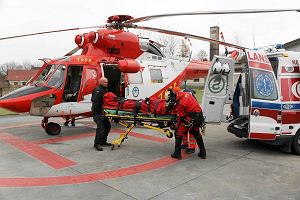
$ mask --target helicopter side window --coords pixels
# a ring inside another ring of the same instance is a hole
[[[161,69],[149,69],[150,73],[151,83],[162,83],[163,81],[163,79]]]
[[[142,74],[140,71],[136,73],[128,73],[128,75],[129,83],[134,84],[142,84],[143,82]]]
[[[60,65],[57,69],[49,79],[47,82],[48,82],[48,86],[55,87],[55,88],[59,88],[63,83],[64,79],[64,75],[65,67],[64,65]]]

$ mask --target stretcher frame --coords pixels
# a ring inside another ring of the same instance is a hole
[[[128,136],[132,130],[136,125],[143,126],[143,127],[158,131],[165,135],[169,138],[173,138],[173,134],[168,128],[172,126],[172,124],[176,123],[177,121],[176,115],[155,115],[151,113],[135,113],[128,111],[118,110],[108,109],[104,109],[104,112],[105,116],[109,118],[110,120],[115,122],[127,128],[122,134],[121,132],[119,138],[112,141],[111,144],[112,144],[111,149],[112,150],[114,149],[116,144],[119,148],[123,142],[127,139],[128,139]],[[157,124],[157,126],[153,126],[152,123]],[[147,123],[151,123],[151,125],[149,124]]]

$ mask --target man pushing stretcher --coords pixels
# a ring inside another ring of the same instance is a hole
[[[119,120],[131,121],[133,123],[127,127],[128,129],[115,143],[119,146],[126,139],[128,134],[136,123],[138,122],[144,126],[149,128],[150,127],[156,130],[159,130],[159,128],[147,125],[143,122],[151,122],[158,123],[163,122],[166,127],[171,127],[172,123],[176,122],[176,115],[177,117],[177,125],[172,127],[176,127],[175,151],[171,156],[177,159],[181,159],[181,145],[183,136],[189,133],[193,135],[200,149],[198,156],[204,159],[206,158],[206,153],[202,137],[198,129],[204,125],[204,120],[202,110],[195,97],[194,98],[190,92],[175,92],[170,88],[166,93],[166,100],[156,99],[134,100],[127,100],[118,98],[112,93],[106,93],[104,96],[104,107],[107,112],[106,116]],[[171,135],[169,130],[160,129],[160,131],[167,135],[168,138]],[[166,120],[165,116],[169,116],[171,118]]]
[[[206,152],[202,136],[199,131],[200,127],[202,127],[204,123],[204,119],[201,108],[195,97],[191,93],[187,92],[176,92],[171,89],[167,90],[165,99],[167,100],[167,109],[172,110],[176,109],[178,122],[177,123],[177,129],[175,133],[175,152],[170,156],[177,159],[181,159],[181,149],[182,139],[185,134],[191,133],[194,137],[197,143],[200,150],[198,156],[205,160],[206,156]]]

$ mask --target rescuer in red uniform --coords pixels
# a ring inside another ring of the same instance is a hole
[[[169,89],[166,95],[167,105],[167,109],[176,109],[178,120],[177,125],[177,129],[175,133],[175,152],[170,156],[177,159],[181,159],[181,147],[183,135],[188,134],[188,132],[192,134],[196,140],[197,143],[200,150],[198,156],[204,159],[206,158],[206,152],[202,136],[199,130],[202,126],[204,122],[204,118],[202,112],[202,110],[199,104],[192,94],[188,92],[175,92],[171,89]]]
[[[197,146],[196,140],[195,139],[191,133],[187,133],[189,134],[184,134],[183,137],[182,144],[181,148],[185,150],[187,154],[190,154],[194,153]],[[196,99],[196,95],[195,97],[196,92],[194,90],[187,88],[183,90],[183,92],[187,92],[191,93],[194,98]],[[173,88],[173,90],[176,94],[176,91],[174,91],[175,88]],[[179,89],[178,91],[180,91]]]

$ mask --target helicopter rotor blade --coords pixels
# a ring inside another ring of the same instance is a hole
[[[76,47],[66,54],[63,56],[70,56],[77,52],[80,48],[78,46]]]
[[[57,30],[49,31],[39,32],[26,34],[20,35],[11,36],[7,37],[1,37],[0,40],[5,40],[17,38],[32,36],[46,34],[62,32],[72,31],[76,30],[87,29],[98,28],[102,28],[106,27],[106,25],[102,25],[100,26],[93,26],[85,27],[73,28]]]
[[[178,36],[195,39],[205,41],[214,43],[222,45],[229,47],[230,47],[243,50],[248,49],[248,48],[241,46],[225,42],[209,38],[186,33],[174,31],[162,29],[155,28],[142,26],[137,26],[136,24],[135,28],[138,29],[151,31],[161,33]]]
[[[147,21],[154,19],[166,17],[179,16],[198,15],[214,15],[233,14],[240,14],[259,13],[265,13],[280,12],[295,11],[300,12],[300,9],[244,9],[240,10],[228,10],[208,11],[198,11],[192,12],[172,13],[164,14],[145,16],[146,17],[141,17],[125,21],[124,23],[128,23],[129,24],[131,23],[135,23]]]

